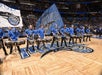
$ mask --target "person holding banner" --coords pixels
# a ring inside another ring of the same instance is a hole
[[[6,51],[3,40],[4,32],[2,28],[0,28],[0,43],[3,49],[5,56],[9,55],[8,54]]]
[[[60,37],[59,34],[58,28],[56,23],[55,28],[52,28],[51,33],[52,31],[53,39],[53,40],[50,47],[52,47],[55,41],[56,41],[57,45],[58,48],[59,46],[58,38]]]
[[[9,41],[12,43],[13,42],[17,42],[19,37],[19,31],[15,28],[13,28],[9,27],[8,34]],[[8,54],[12,54],[13,49],[13,45],[14,44],[10,45],[10,53]],[[17,44],[17,47],[20,54],[20,51],[21,53],[20,48]]]

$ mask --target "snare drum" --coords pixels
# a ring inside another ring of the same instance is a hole
[[[50,42],[52,39],[50,38],[46,38],[46,42]]]
[[[91,37],[93,35],[91,34],[87,34],[87,36]]]
[[[25,40],[20,40],[16,41],[5,41],[5,46],[10,47],[13,45],[20,45],[25,44]]]
[[[28,40],[29,45],[30,44],[34,44],[34,40]]]
[[[18,45],[22,45],[25,44],[25,40],[19,40],[15,42],[17,46]]]
[[[12,41],[5,41],[5,46],[10,47],[12,46],[10,45],[14,45],[14,42]]]
[[[87,34],[84,34],[84,37],[87,37]]]
[[[76,38],[78,36],[76,35],[70,35],[70,37]]]

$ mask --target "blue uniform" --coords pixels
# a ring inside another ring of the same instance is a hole
[[[61,28],[60,32],[62,35],[62,37],[66,37],[65,34],[65,33],[69,33],[70,32],[69,28]]]
[[[81,32],[81,29],[80,28],[76,28],[76,32],[79,33]]]
[[[4,33],[1,27],[0,29],[0,38],[4,37],[3,36],[3,32]]]
[[[34,33],[33,29],[26,29],[25,32],[28,36],[27,39],[28,40],[31,38],[29,37],[33,37],[33,33]]]
[[[33,34],[36,35],[38,34],[38,30],[33,30]]]
[[[85,34],[85,29],[83,28],[82,27],[81,32],[82,35]]]
[[[44,40],[44,29],[43,28],[39,28],[38,30],[38,34],[42,40],[43,38]]]
[[[84,31],[88,34],[90,33],[90,29],[88,28]]]
[[[69,33],[70,33],[70,28],[66,28],[66,32]]]
[[[54,37],[55,36],[57,36],[55,35],[59,33],[58,30],[59,29],[52,28],[51,31]]]
[[[8,34],[9,38],[13,41],[17,41],[19,36],[19,31],[15,29],[17,28],[14,28],[10,30],[9,29]]]
[[[76,28],[76,34],[77,36],[81,36],[81,29],[80,28]]]
[[[71,36],[74,35],[74,28],[70,27],[69,30],[69,32]]]

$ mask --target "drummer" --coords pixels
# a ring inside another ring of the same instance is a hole
[[[2,46],[5,56],[8,55],[5,48],[3,41],[4,32],[2,28],[0,28],[0,42],[2,45]]]
[[[83,26],[81,26],[81,34],[83,42],[85,42],[85,35],[84,37],[85,33],[85,27]]]
[[[71,40],[73,45],[74,43],[74,35],[75,37],[74,29],[74,25],[70,25],[72,26],[69,28],[70,39],[69,37],[69,44],[71,44]]]
[[[86,42],[88,38],[90,42],[91,40],[91,34],[90,27],[86,27],[85,32],[87,36],[86,38]]]
[[[9,27],[8,34],[9,41],[14,42],[16,42],[18,40],[19,36],[19,31],[15,28],[13,28]],[[12,54],[13,46],[12,44],[10,48],[10,53],[8,54]],[[17,47],[20,54],[20,48],[17,44]]]
[[[45,34],[44,35],[45,31],[43,27],[43,26],[42,24],[38,30],[38,32],[39,40],[37,42],[37,48],[39,51],[40,47],[39,49],[40,43],[39,39],[40,41],[41,39],[42,44],[43,42],[43,47],[46,48],[45,43],[43,40],[44,40]]]
[[[27,40],[26,51],[28,51],[28,48],[30,44],[31,43],[33,42],[32,46],[33,50],[35,50],[34,47],[34,35],[33,31],[34,33],[33,29],[33,25],[29,25],[28,29],[25,30],[26,36],[27,36]],[[32,40],[33,41],[31,41],[31,40]]]
[[[78,38],[80,43],[81,43],[81,39],[82,33],[81,35],[81,30],[80,26],[77,26],[76,30],[75,28],[76,34],[76,42],[77,44],[77,40]]]
[[[66,34],[69,34],[69,28],[65,27],[67,26],[65,24],[63,28],[61,28],[60,32],[62,36],[61,39],[61,47],[63,43],[64,42],[66,47],[67,47],[66,38]]]
[[[58,27],[56,23],[55,25],[55,28],[52,28],[51,30],[53,37],[53,39],[50,47],[52,47],[55,41],[56,41],[57,45],[58,48],[59,46],[58,37],[60,37],[56,35],[59,35]]]

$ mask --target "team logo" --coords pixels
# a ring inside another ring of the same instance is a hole
[[[20,23],[20,19],[19,16],[15,16],[14,14],[6,12],[0,12],[0,16],[1,16],[6,19],[7,19],[10,24],[14,26],[18,25]]]
[[[10,16],[8,17],[8,21],[11,25],[15,25],[14,26],[19,24],[20,23],[20,19],[19,16]]]

